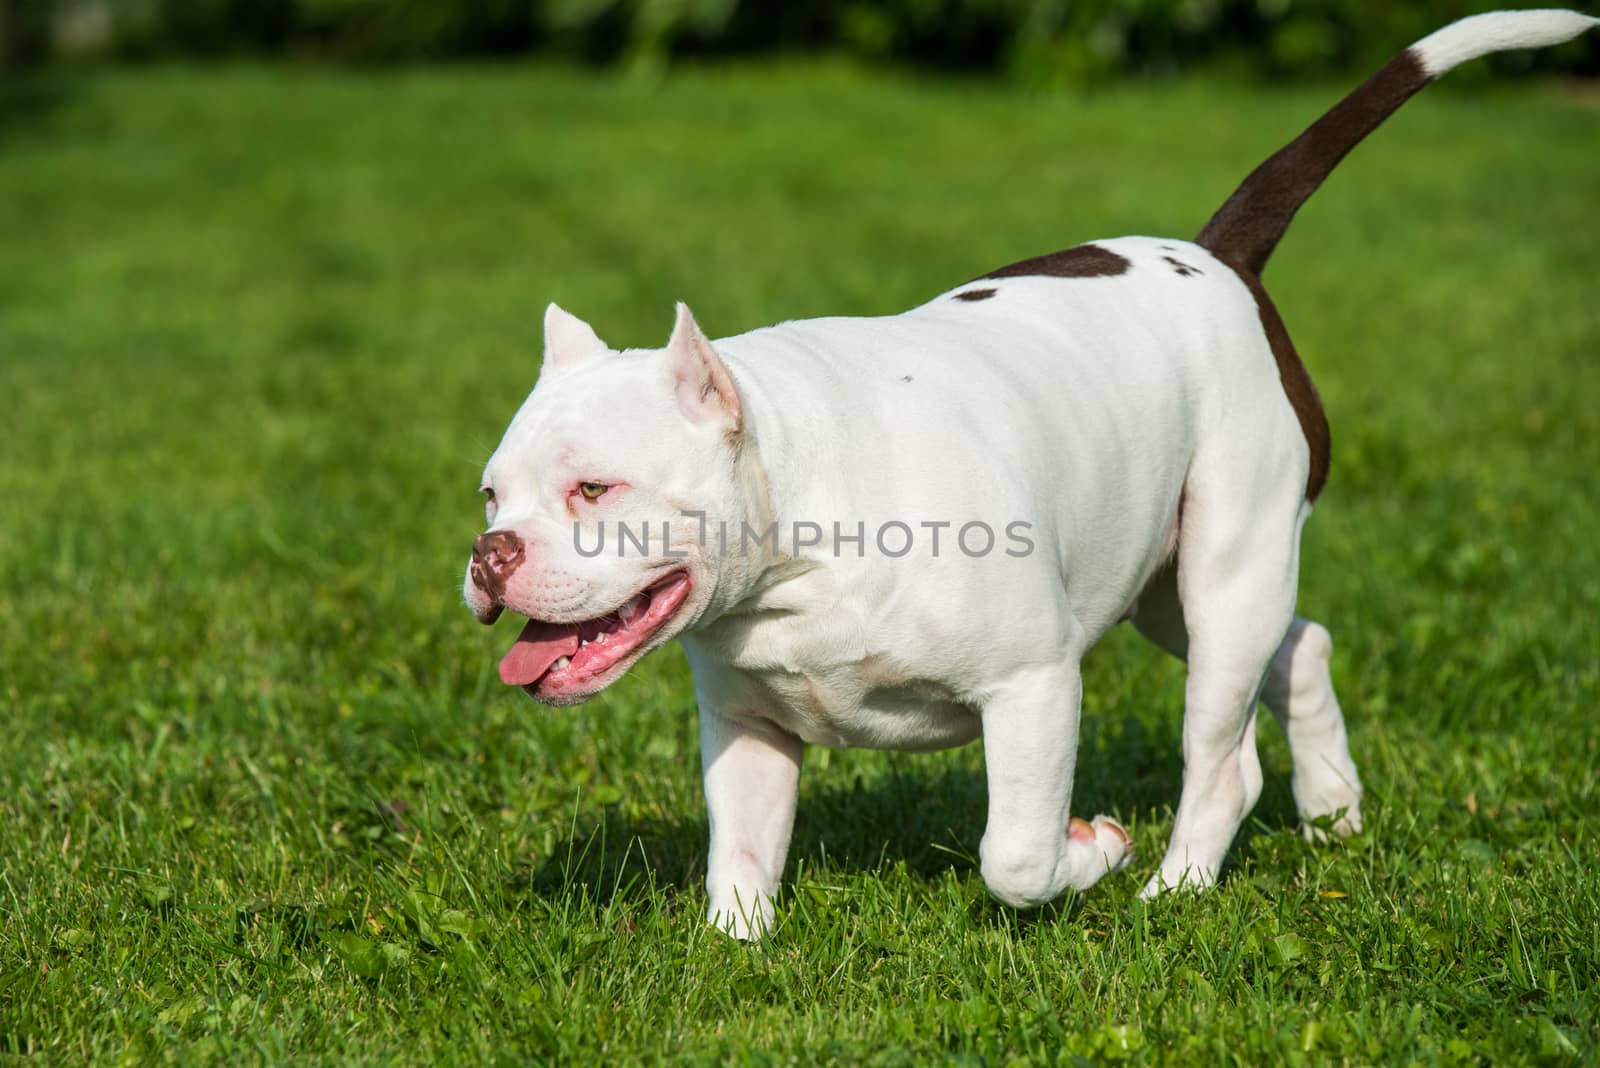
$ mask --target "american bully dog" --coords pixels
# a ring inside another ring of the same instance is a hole
[[[1484,14],[1455,22],[1406,49],[1247,177],[1192,241],[1137,236],[1096,241],[996,269],[897,316],[799,320],[712,341],[682,303],[664,349],[612,351],[586,323],[551,304],[539,377],[482,473],[489,530],[475,541],[463,588],[468,606],[486,624],[507,608],[529,620],[500,666],[500,677],[544,704],[569,705],[597,695],[653,649],[678,638],[694,671],[709,822],[709,921],[741,939],[771,927],[806,745],[938,749],[983,738],[989,800],[980,871],[994,896],[1015,907],[1037,906],[1129,864],[1130,838],[1114,819],[1071,815],[1084,652],[1122,620],[1187,664],[1182,787],[1169,846],[1144,891],[1209,887],[1263,783],[1254,740],[1258,699],[1287,732],[1301,817],[1342,834],[1360,830],[1362,789],[1329,673],[1329,631],[1295,614],[1299,536],[1329,473],[1329,429],[1316,391],[1260,276],[1297,210],[1351,149],[1415,93],[1456,65],[1493,51],[1556,45],[1600,23],[1579,13],[1549,10]]]

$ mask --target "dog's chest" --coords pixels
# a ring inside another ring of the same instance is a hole
[[[977,709],[957,702],[946,688],[926,680],[877,678],[881,665],[869,657],[860,662],[813,674],[776,671],[747,673],[751,690],[761,697],[766,717],[810,743],[829,746],[925,750],[947,748],[968,743],[982,731]]]
[[[982,732],[977,708],[962,702],[949,687],[885,653],[870,651],[852,637],[859,631],[849,626],[809,627],[792,615],[717,625],[712,632],[687,641],[701,699],[712,702],[718,715],[767,719],[812,744],[828,746],[928,750],[964,745]]]

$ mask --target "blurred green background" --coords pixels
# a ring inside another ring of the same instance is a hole
[[[1471,0],[1427,0],[1404,4],[1373,0],[1109,0],[1100,4],[1061,0],[829,0],[779,4],[757,0],[0,0],[0,60],[12,65],[62,56],[285,56],[371,63],[533,53],[653,70],[675,58],[823,50],[942,69],[995,73],[1030,84],[1079,84],[1124,74],[1164,73],[1216,63],[1261,76],[1306,78],[1381,63],[1397,41],[1409,41],[1461,16],[1505,5]],[[1486,65],[1505,70],[1596,72],[1600,51],[1592,39],[1542,53],[1495,57]]]

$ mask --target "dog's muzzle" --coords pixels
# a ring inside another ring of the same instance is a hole
[[[514,531],[502,530],[487,533],[477,538],[474,543],[470,567],[470,576],[474,585],[488,597],[492,604],[491,610],[484,616],[479,617],[482,623],[491,624],[497,620],[503,609],[503,602],[507,583],[526,557],[526,546]]]

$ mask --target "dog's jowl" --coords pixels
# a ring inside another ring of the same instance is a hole
[[[712,924],[745,938],[772,924],[806,745],[938,749],[984,737],[988,795],[981,873],[996,898],[1023,908],[1087,886],[1131,862],[1130,838],[1113,819],[1072,817],[1082,655],[1121,620],[1187,664],[1183,782],[1170,843],[1144,891],[1208,887],[1263,781],[1253,741],[1258,700],[1288,734],[1296,802],[1308,827],[1360,830],[1362,790],[1329,674],[1330,632],[1295,613],[1300,531],[1329,475],[1329,427],[1311,380],[1260,277],[1296,211],[1349,151],[1413,94],[1457,64],[1493,51],[1556,45],[1600,23],[1569,11],[1482,14],[1450,25],[1408,48],[1249,176],[1192,241],[1138,237],[1098,240],[991,271],[899,316],[794,321],[711,342],[683,304],[665,349],[612,351],[586,323],[551,305],[539,378],[483,472],[489,528],[473,547],[463,588],[468,606],[486,624],[507,608],[529,620],[499,667],[502,679],[547,704],[573,704],[598,693],[654,648],[679,638],[694,670],[711,838],[707,877]]]

